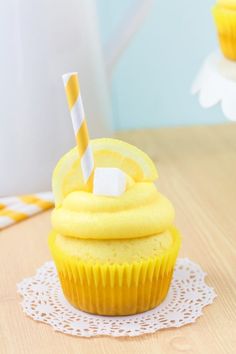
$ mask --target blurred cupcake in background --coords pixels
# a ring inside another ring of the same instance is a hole
[[[218,36],[220,44],[221,49],[225,57],[228,59],[236,61],[236,0],[218,0],[213,9],[213,15],[216,25],[218,32]]]

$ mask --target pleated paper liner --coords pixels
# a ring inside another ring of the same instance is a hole
[[[225,57],[231,60],[236,60],[236,10],[230,9],[226,9],[218,5],[214,6],[212,11],[213,15],[218,31],[218,36],[221,49]]]
[[[53,230],[49,236],[49,244],[54,261],[56,265],[63,292],[68,301],[75,307],[86,312],[102,315],[130,315],[146,311],[155,307],[163,301],[167,294],[172,277],[174,267],[181,242],[178,230],[173,227],[170,231],[173,237],[173,243],[171,247],[158,256],[150,258],[129,264],[104,264],[84,262],[73,256],[65,254],[62,250],[57,247],[55,242],[56,234]]]

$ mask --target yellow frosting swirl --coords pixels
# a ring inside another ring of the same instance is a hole
[[[158,234],[166,230],[172,225],[174,218],[174,209],[169,200],[159,193],[153,183],[139,182],[128,188],[124,194],[119,197],[107,197],[99,196],[83,191],[75,191],[70,193],[63,201],[62,205],[54,209],[52,213],[52,223],[54,230],[63,235],[85,239],[127,239],[136,238]]]
[[[221,6],[225,8],[232,9],[236,9],[236,0],[218,0],[217,3],[217,5]]]

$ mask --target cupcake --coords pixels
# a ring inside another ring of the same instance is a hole
[[[226,58],[232,60],[236,60],[236,0],[218,0],[213,9],[213,15],[216,25],[218,32],[218,36],[221,49],[223,53]]]
[[[75,147],[61,159],[55,169],[53,176],[53,190],[55,198],[55,208],[52,213],[52,231],[49,236],[49,245],[57,270],[63,292],[66,298],[74,307],[90,313],[102,315],[130,315],[149,310],[160,304],[167,295],[180,245],[180,234],[173,225],[174,219],[174,209],[169,200],[158,191],[154,184],[157,177],[157,171],[151,159],[142,151],[131,145],[116,139],[99,139],[91,141],[94,158],[95,167],[115,167],[121,169],[127,176],[126,190],[119,196],[106,196],[96,195],[84,187],[81,168]]]

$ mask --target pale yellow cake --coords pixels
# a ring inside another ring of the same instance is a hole
[[[157,177],[157,172],[153,163],[145,153],[129,144],[113,139],[99,139],[92,142],[95,163],[96,167],[120,167],[127,175],[127,189],[120,197],[100,196],[94,195],[91,190],[85,189],[82,179],[79,160],[75,150],[71,151],[60,160],[53,174],[53,188],[56,201],[56,206],[52,213],[52,222],[53,230],[49,237],[49,244],[58,272],[64,294],[70,303],[79,309],[92,313],[107,315],[126,315],[146,311],[156,306],[163,301],[168,291],[176,259],[180,245],[180,234],[173,226],[174,218],[174,209],[170,201],[159,192],[153,182]]]

